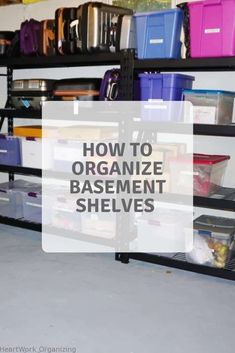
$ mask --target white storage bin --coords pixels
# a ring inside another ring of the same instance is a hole
[[[116,218],[114,214],[98,212],[100,213],[91,212],[93,213],[90,213],[86,212],[81,214],[81,233],[109,239],[115,238],[116,234]]]
[[[76,212],[76,205],[77,197],[71,199],[71,195],[69,196],[65,194],[64,195],[60,194],[58,196],[58,190],[55,198],[53,195],[51,199],[53,202],[51,209],[51,222],[52,226],[76,232],[80,232],[81,230],[81,218],[80,214]]]
[[[190,221],[189,216],[187,213],[183,219],[183,213],[176,210],[170,210],[158,209],[158,211],[150,215],[146,215],[141,217],[137,219],[137,236],[138,248],[140,251],[153,252],[176,252],[181,251],[187,247],[186,235],[185,234],[187,225],[190,228]]]
[[[22,164],[24,167],[33,168],[37,168],[42,169],[42,167],[45,169],[51,169],[53,166],[53,140],[48,139],[44,139],[43,143],[44,145],[44,151],[43,150],[42,139],[38,138],[34,138],[28,137],[26,138],[22,138],[21,141],[22,149]],[[42,156],[42,152],[44,152],[43,157]],[[42,164],[43,161],[43,166]]]
[[[74,162],[78,161],[82,161],[84,160],[83,153],[83,142],[76,140],[61,139],[55,142],[54,147],[53,155],[54,159],[54,169],[61,172],[65,172],[72,173],[72,166]]]

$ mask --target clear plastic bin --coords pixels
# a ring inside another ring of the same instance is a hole
[[[235,219],[229,219],[220,217],[208,216],[204,215],[195,220],[194,225],[195,230],[194,233],[194,246],[191,252],[186,254],[187,261],[199,264],[204,265],[210,266],[218,268],[225,268],[228,262],[233,259],[235,255],[234,246],[235,223]]]
[[[23,204],[23,197],[24,193],[28,193],[30,191],[40,190],[41,186],[35,183],[31,183],[23,180],[15,180],[17,181],[8,182],[0,184],[0,213],[2,216],[19,219],[24,217]]]
[[[21,218],[23,216],[22,201],[21,196],[20,194],[16,192],[12,192],[11,188],[5,184],[1,184],[0,187],[0,215],[6,217],[17,219]]]
[[[151,214],[142,216],[137,219],[137,238],[138,246],[141,251],[148,252],[178,252],[185,251],[187,247],[186,236],[186,227],[190,225],[189,218],[189,214],[185,213],[185,214],[175,209],[161,209],[161,207],[158,207],[157,211]]]
[[[100,213],[92,212],[90,213],[86,212],[85,213],[81,213],[81,232],[85,234],[88,234],[94,236],[110,239],[115,238],[116,234],[116,215],[114,214],[99,212]]]
[[[51,215],[52,213],[51,220],[52,226],[68,230],[79,232],[81,231],[81,218],[80,214],[76,212],[76,206],[77,196],[73,198],[71,196],[64,194],[60,194],[59,190],[57,190],[57,194],[55,194],[59,196],[52,196],[53,204],[51,208]]]
[[[171,10],[166,10],[155,12],[138,13],[135,15],[137,32],[137,49],[139,59],[162,58],[181,58],[181,48],[182,44],[180,40],[182,26],[183,20],[183,12],[179,9],[169,9]]]
[[[20,166],[21,164],[21,153],[20,140],[16,137],[0,134],[0,164],[14,166]]]
[[[22,193],[23,201],[23,217],[24,219],[32,222],[41,224],[42,222],[42,197],[40,192],[31,192],[27,193]]]
[[[184,96],[184,100],[192,103],[193,107],[193,122],[200,124],[228,124],[232,123],[235,92],[220,91],[214,90],[184,90],[183,94]],[[185,117],[185,121],[188,122],[187,119],[189,117]],[[192,123],[192,121],[189,122]]]
[[[177,158],[172,158],[170,161],[170,167],[172,175],[178,175],[178,180],[174,180],[173,186],[171,191],[174,193],[179,193],[182,188],[182,186],[184,190],[192,190],[192,185],[189,184],[192,182],[192,175],[189,174],[193,172],[193,192],[195,196],[202,196],[207,197],[211,195],[217,191],[222,184],[227,165],[227,163],[230,158],[229,156],[219,155],[193,154],[193,169],[189,163],[191,163],[192,159],[187,155]]]

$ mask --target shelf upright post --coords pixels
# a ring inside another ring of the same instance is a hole
[[[121,101],[132,101],[134,96],[134,50],[123,50],[122,53],[120,65],[121,67],[121,74],[120,93],[120,97]],[[130,232],[130,218],[128,214],[125,216],[117,217],[117,235],[121,242],[125,241],[125,232]],[[129,130],[127,127],[127,121],[121,121],[119,124],[119,139],[126,141],[125,135]],[[116,253],[115,258],[116,260],[126,264],[129,263],[129,253]],[[125,248],[127,245],[125,243]]]
[[[123,101],[132,101],[134,96],[134,50],[123,50],[120,64],[121,66],[121,72],[120,95],[120,99]]]
[[[13,70],[11,67],[7,67],[7,101],[6,106],[7,108],[11,108],[11,93],[13,78]],[[8,120],[8,135],[11,136],[13,135],[13,125],[14,119],[13,117],[9,117]],[[14,173],[10,172],[12,173],[9,173],[9,181],[13,181],[14,179]]]

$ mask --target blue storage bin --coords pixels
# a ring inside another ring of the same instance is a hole
[[[1,134],[0,135],[0,164],[7,165],[16,166],[20,166],[21,164],[21,146],[19,138],[14,137]]]
[[[183,21],[183,13],[181,9],[173,9],[171,10],[167,10],[156,12],[144,13],[140,13],[135,15],[136,19],[137,39],[137,51],[139,59],[164,58],[181,58],[181,48],[182,44],[180,40]]]
[[[150,99],[160,99],[166,101],[178,101],[182,100],[183,92],[184,89],[191,89],[195,78],[192,76],[180,74],[158,74],[145,73],[139,74],[140,82],[140,91],[141,101],[147,101]]]

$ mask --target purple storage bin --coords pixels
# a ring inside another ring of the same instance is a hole
[[[189,3],[188,2],[190,18],[190,53],[191,57],[212,57],[235,56],[235,18],[234,14],[235,8],[235,0],[207,0]]]
[[[7,165],[16,166],[20,166],[21,164],[21,147],[19,138],[14,137],[1,134],[0,135],[0,164]]]
[[[180,74],[170,74],[144,73],[139,75],[140,81],[140,97],[141,101],[147,101],[151,99],[158,99],[166,101],[178,101],[182,100],[183,89],[192,89],[193,82],[195,78],[192,76]]]

